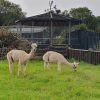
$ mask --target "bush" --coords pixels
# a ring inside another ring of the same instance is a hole
[[[74,30],[87,30],[87,28],[86,24],[82,24],[74,26]]]
[[[9,31],[7,27],[1,27],[0,30],[0,45],[1,49],[3,47],[9,47],[11,44],[13,42],[19,39],[20,39],[20,34],[16,33],[13,33]]]
[[[2,51],[2,53],[0,53],[1,56],[0,57],[3,56],[5,56],[5,53],[8,53],[6,52],[5,51],[4,48],[8,48],[8,50],[15,49],[25,50],[27,52],[31,51],[30,50],[30,42],[27,40],[20,37],[20,34],[11,32],[9,30],[7,27],[1,27],[0,30],[0,48]]]

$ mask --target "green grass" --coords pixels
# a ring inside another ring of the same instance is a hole
[[[14,67],[14,71],[13,75],[10,75],[9,72],[8,68],[8,64],[6,60],[1,60],[0,63],[0,100],[100,100],[100,65],[95,65],[87,64],[83,62],[81,62],[76,72],[73,71],[70,67],[66,67],[62,66],[62,71],[60,72],[58,72],[55,64],[52,65],[50,71],[46,70],[43,69],[43,61],[39,60],[34,60],[29,62],[27,66],[27,74],[25,78],[22,73],[18,78],[17,73],[17,65],[16,63]]]

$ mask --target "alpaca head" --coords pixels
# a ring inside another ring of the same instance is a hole
[[[78,67],[79,63],[74,62],[72,65],[72,66],[74,70],[75,72],[77,67]]]
[[[36,43],[32,43],[31,46],[33,51],[36,52],[37,48],[37,44]]]

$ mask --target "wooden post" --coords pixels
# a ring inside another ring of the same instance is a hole
[[[53,35],[52,31],[53,33],[52,28],[52,12],[50,12],[50,19],[51,17],[50,22],[50,40],[51,38],[50,42],[50,46],[54,45],[53,44]]]
[[[32,34],[31,38],[32,42],[33,42],[34,35],[33,37],[34,29],[34,22],[32,21],[31,33]]]
[[[19,24],[16,25],[17,29],[17,33],[19,33],[18,28],[19,28]]]
[[[69,34],[68,45],[70,48],[71,37],[70,39],[71,29],[71,22],[69,20]]]
[[[22,38],[22,26],[20,21],[19,26],[19,33]]]

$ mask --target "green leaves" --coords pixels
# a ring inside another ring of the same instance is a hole
[[[81,7],[77,8],[72,8],[69,13],[71,17],[72,16],[74,18],[82,20],[84,23],[85,25],[86,23],[86,27],[90,30],[95,30],[96,26],[96,19],[94,15],[93,15],[91,10],[90,10],[86,7]]]
[[[25,17],[25,13],[21,11],[23,10],[20,8],[20,6],[5,0],[0,0],[0,25],[2,26],[3,25],[7,25],[12,24],[17,20],[21,18]]]
[[[87,9],[89,8],[84,7],[80,7],[78,8],[72,8],[69,13],[70,13],[70,17],[71,16],[78,19],[84,20],[88,17],[93,15],[92,14],[91,10]]]

